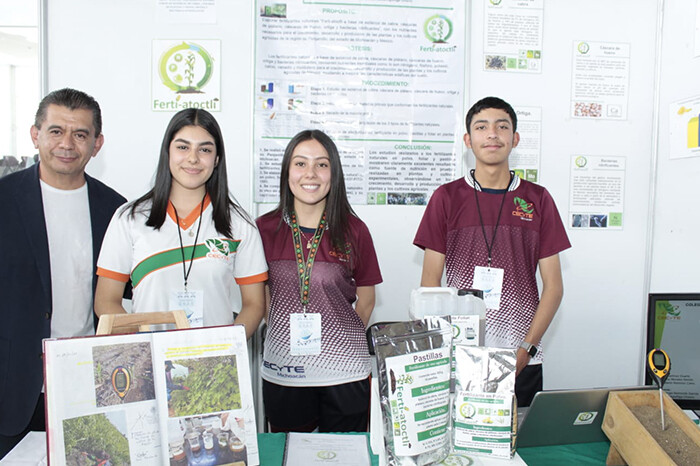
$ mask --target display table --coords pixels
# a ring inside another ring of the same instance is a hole
[[[609,442],[590,443],[522,448],[517,449],[519,455],[528,465],[545,466],[559,466],[563,464],[590,465],[605,465],[605,461],[609,447]],[[3,466],[18,465],[46,465],[45,442],[45,436],[43,432],[32,432],[5,458],[0,462]],[[285,433],[268,434],[258,434],[258,443],[261,466],[282,466],[285,446]],[[377,456],[372,456],[372,466],[376,466],[378,462]]]
[[[585,444],[522,448],[517,450],[521,457],[527,464],[540,466],[568,464],[593,465],[604,465],[609,445],[608,441]],[[1,465],[46,465],[46,460],[45,446],[46,444],[44,432],[32,432],[5,458],[0,461]],[[283,462],[285,443],[285,434],[281,433],[268,434],[258,434],[258,443],[261,466],[281,466]],[[372,456],[372,466],[376,466],[378,462],[377,456]]]

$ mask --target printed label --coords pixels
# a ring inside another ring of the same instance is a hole
[[[457,343],[470,346],[478,346],[480,338],[479,331],[479,315],[451,315],[451,321],[453,328],[453,343],[457,345]]]
[[[389,398],[392,411],[392,422],[395,453],[400,456],[412,456],[439,448],[447,442],[447,429],[449,409],[450,350],[446,348],[438,348],[410,354],[391,357],[386,359],[386,367],[390,381],[390,389]]]
[[[511,458],[511,438],[512,406],[513,398],[512,394],[482,393],[459,391],[454,402],[454,435],[455,439],[454,450],[468,452],[500,458]]]

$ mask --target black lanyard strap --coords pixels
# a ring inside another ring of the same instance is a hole
[[[203,210],[206,197],[206,192],[200,206],[200,212],[197,230],[192,248],[192,253],[190,259],[189,267],[186,267],[186,262],[184,248],[181,231],[180,220],[174,205],[173,206],[178,227],[178,234],[182,259],[184,283],[185,293],[187,289],[188,278],[191,271],[196,250],[197,242],[201,227]]]
[[[496,223],[491,240],[490,245],[487,237],[485,227],[479,201],[478,193],[481,189],[481,187],[474,175],[474,169],[469,172],[475,184],[474,190],[478,213],[482,232],[488,255],[488,266],[490,269],[492,262],[492,253],[495,242],[497,231],[500,224],[500,220],[506,196],[513,180],[513,173],[510,174],[510,179],[508,185],[503,194],[498,214]],[[478,185],[478,189],[476,189]]]

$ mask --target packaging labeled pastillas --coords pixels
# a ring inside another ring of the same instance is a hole
[[[388,464],[396,466],[437,464],[448,456],[451,447],[448,428],[449,422],[449,398],[452,331],[450,322],[436,317],[421,320],[374,326],[372,335],[377,361],[384,437]]]
[[[489,457],[511,459],[515,452],[515,433],[517,418],[517,408],[514,394],[516,371],[516,352],[510,349],[471,346],[457,343],[454,348],[456,385],[452,411],[453,423],[452,430],[454,451]]]

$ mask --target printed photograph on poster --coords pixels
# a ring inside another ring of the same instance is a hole
[[[539,179],[539,170],[541,158],[541,141],[542,111],[542,107],[524,107],[514,106],[517,117],[517,131],[520,136],[519,144],[512,151],[509,157],[509,166],[520,178],[536,183]]]
[[[700,96],[694,97],[671,103],[669,107],[669,129],[670,133],[669,142],[669,157],[672,159],[700,156]]]
[[[217,23],[216,6],[217,0],[156,0],[156,22],[167,24],[213,24]]]
[[[624,43],[581,41],[573,41],[573,48],[571,98],[571,116],[575,118],[621,120],[627,119],[627,112],[629,93],[630,57],[630,44]]]
[[[175,112],[188,108],[202,108],[210,112],[216,112],[221,111],[220,53],[221,46],[219,40],[153,40],[151,84],[152,93],[151,110],[159,112]]]
[[[623,228],[624,196],[626,161],[626,157],[610,156],[593,156],[573,155],[571,159],[570,195],[568,227],[574,229],[619,230]]]
[[[484,38],[483,67],[485,71],[541,73],[543,33],[544,0],[481,0],[485,3],[484,26]]]
[[[465,66],[463,52],[466,39],[464,24],[465,11],[463,2],[452,0],[414,2],[409,6],[394,5],[391,9],[354,2],[345,3],[343,8],[334,9],[297,0],[285,2],[258,1],[256,5],[256,56],[254,90],[254,202],[277,202],[279,198],[279,166],[287,143],[298,132],[307,129],[320,129],[332,137],[340,152],[350,202],[354,204],[425,204],[436,187],[455,178],[462,148]]]

